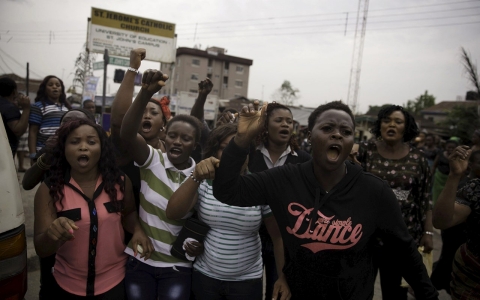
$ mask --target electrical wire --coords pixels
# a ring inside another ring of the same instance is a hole
[[[344,33],[343,28],[342,30],[322,31],[299,32],[289,33],[281,33],[277,34],[273,33],[272,34],[250,35],[237,35],[233,36],[231,35],[211,37],[196,37],[195,40],[210,39],[215,39],[213,38],[219,39],[245,37],[254,37],[277,36],[293,36],[313,34],[312,35],[318,34],[333,33]],[[459,23],[443,24],[429,25],[419,26],[390,28],[386,28],[368,29],[368,31],[385,30],[408,29],[421,28],[430,27],[428,28],[435,27],[456,26],[463,25],[480,24],[480,20],[476,22],[469,22]],[[183,38],[180,34],[178,39],[187,40],[192,40],[195,38]]]
[[[252,21],[270,19],[297,18],[303,18],[313,16],[317,16],[334,15],[341,14],[342,16],[347,13],[355,13],[358,11],[350,11],[346,12],[326,13],[319,14],[301,15],[277,17],[257,18],[253,19],[233,20],[217,21],[211,22],[199,22],[193,23],[179,24],[176,26],[186,26],[184,25],[196,26],[204,24],[228,23],[237,22],[248,22]],[[385,11],[392,10],[409,9],[414,8],[427,7],[457,4],[476,2],[478,3],[478,0],[470,0],[466,1],[455,1],[442,3],[432,4],[413,6],[404,7],[390,8],[373,10],[369,10],[369,13],[377,11]]]
[[[317,28],[322,27],[334,27],[339,26],[344,27],[346,23],[337,23],[337,24],[315,25],[317,24],[306,26],[294,26],[282,27],[260,28],[243,28],[242,31],[256,31],[263,30],[261,31],[270,30],[284,30],[309,28],[313,27]],[[368,25],[375,24],[390,23],[413,22],[423,21],[427,20],[431,20],[459,18],[464,18],[476,16],[480,16],[477,14],[468,14],[470,15],[465,15],[442,17],[437,17],[427,18],[413,19],[399,20],[377,21],[369,22]],[[220,30],[213,32],[197,32],[196,35],[198,36],[201,34],[210,34],[208,35],[214,34],[232,32],[236,32],[236,30]],[[187,35],[187,36],[192,34],[178,34],[183,36]],[[348,29],[347,29],[347,31],[353,31]]]
[[[4,57],[0,55],[0,58],[8,69],[9,69],[11,73],[15,73],[9,66],[5,61],[3,58]]]
[[[17,61],[11,56],[2,49],[0,47],[0,51],[9,58],[22,68],[26,67],[25,66]],[[30,72],[34,75],[40,78],[42,78],[45,76],[41,76],[39,75],[31,69],[30,68]]]
[[[269,18],[242,20],[207,22],[202,24],[219,24],[250,21],[257,20],[268,21],[269,23],[258,23],[248,24],[249,27],[238,25],[226,25],[220,26],[220,30],[215,27],[206,28],[196,32],[188,31],[184,32],[180,30],[178,34],[180,39],[189,39],[190,36],[206,39],[220,36],[223,34],[229,34],[239,32],[238,27],[241,26],[241,32],[246,33],[253,31],[279,31],[304,29],[313,28],[323,28],[328,27],[333,28],[341,26],[345,27],[344,16],[344,12],[340,13],[319,14],[298,16],[290,16],[278,18]],[[77,44],[80,40],[84,41],[85,30],[63,30],[55,31],[56,39],[50,41],[51,31],[35,31],[29,32],[13,30],[0,30],[0,33],[11,38],[6,41],[1,39],[0,42],[24,43],[51,44],[55,44],[70,45]],[[444,16],[425,18],[378,21],[369,21],[369,30],[387,30],[390,28],[372,28],[371,24],[389,23],[416,22],[430,20],[474,17],[480,14],[470,14],[468,15]],[[454,8],[446,10],[439,10],[419,12],[410,12],[395,14],[369,15],[369,18],[378,18],[425,14],[439,13],[457,11],[467,10],[471,11],[480,8],[480,6],[472,6],[474,7]],[[336,14],[342,14],[342,18],[337,18],[310,20],[288,21],[277,25],[292,24],[292,23],[305,24],[309,23],[312,25],[306,25],[279,27],[271,24],[272,20],[278,21],[280,19],[314,16],[320,16],[333,15]],[[426,7],[435,7],[445,5],[464,3],[477,2],[472,0],[470,1],[461,1],[404,7],[373,10],[369,11],[381,11],[407,9]],[[247,35],[250,36],[281,35],[299,34],[295,32],[296,33],[273,34]],[[449,26],[448,24],[432,24],[420,27],[426,27]],[[338,21],[338,23],[330,24],[318,24],[318,22],[327,22],[330,21]],[[414,27],[400,27],[391,29],[416,28]],[[310,32],[301,32],[300,34],[310,34]],[[15,32],[17,37],[10,35]],[[450,26],[462,25],[458,23]],[[351,27],[354,23],[346,25]],[[264,27],[266,26],[275,26],[273,27]],[[348,29],[344,31],[353,31]],[[329,33],[324,31],[320,33]]]

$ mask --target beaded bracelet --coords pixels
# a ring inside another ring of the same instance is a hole
[[[190,178],[196,182],[196,183],[200,184],[203,180],[199,180],[195,178],[193,174],[194,172],[192,169],[190,176]]]
[[[49,165],[43,162],[42,158],[43,158],[45,154],[42,154],[37,160],[37,162],[36,160],[37,165],[40,169],[45,171],[50,169],[51,165]]]
[[[424,234],[433,236],[435,234],[433,232],[429,231],[425,231]]]

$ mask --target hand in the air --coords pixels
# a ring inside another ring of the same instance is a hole
[[[142,79],[142,90],[144,90],[148,93],[152,95],[159,91],[164,85],[165,87],[165,81],[169,79],[168,75],[164,74],[157,70],[149,69],[144,72]]]

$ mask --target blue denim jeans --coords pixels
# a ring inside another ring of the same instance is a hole
[[[219,299],[236,300],[262,300],[262,278],[239,281],[224,281],[212,278],[205,275],[198,271],[194,270],[192,278],[192,287],[196,300],[215,300]]]
[[[188,300],[190,296],[192,268],[182,267],[153,267],[142,262],[134,257],[130,256],[127,261],[125,281],[125,287],[128,300],[155,300],[159,299],[166,300]]]

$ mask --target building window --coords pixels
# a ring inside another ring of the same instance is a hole
[[[239,88],[243,87],[243,81],[240,80],[236,80],[235,82],[235,86]]]
[[[241,97],[243,96],[240,94],[234,94],[235,99],[236,98]]]
[[[180,66],[181,60],[179,57],[177,60],[177,66]]]
[[[192,59],[192,65],[195,66],[200,66],[200,60],[198,59]]]
[[[213,62],[211,58],[209,58],[208,61],[208,67],[212,67]]]
[[[215,75],[215,78],[219,78],[221,76],[219,75]]]
[[[207,74],[207,78],[212,79],[212,74]]]
[[[198,90],[194,89],[190,89],[189,92],[192,93],[198,93]]]
[[[191,76],[191,80],[196,81],[198,81],[199,80],[198,75],[199,74],[192,74]]]
[[[242,66],[236,66],[236,72],[239,73],[243,73],[244,69],[244,67]]]
[[[224,69],[227,70],[229,69],[229,62],[225,62],[224,65]]]
[[[214,89],[213,92],[213,94],[218,94],[218,89]]]

